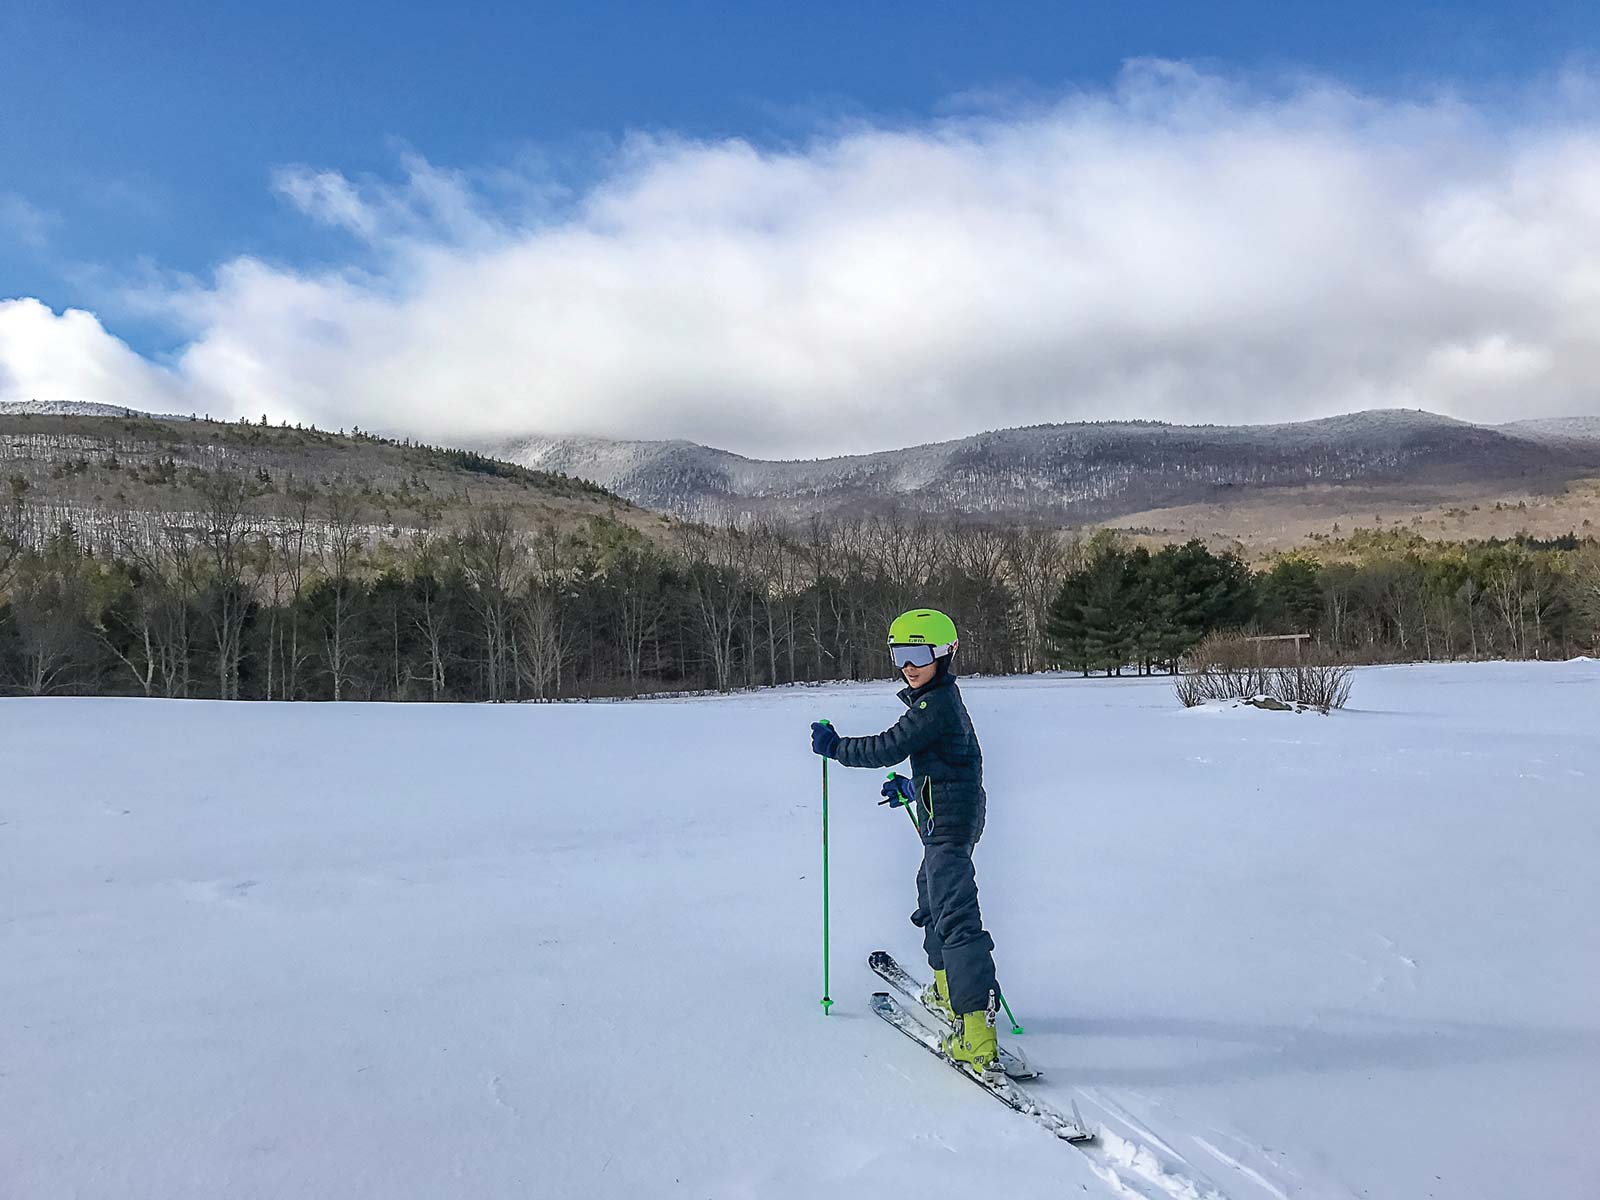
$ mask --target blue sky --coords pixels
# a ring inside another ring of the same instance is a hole
[[[1076,98],[1120,95],[1131,59],[1178,63],[1214,84],[1247,91],[1234,107],[1258,113],[1321,86],[1348,90],[1397,120],[1408,105],[1466,104],[1484,140],[1499,126],[1546,128],[1541,111],[1555,102],[1564,129],[1589,98],[1559,80],[1575,71],[1585,92],[1600,28],[1589,4],[1183,4],[505,4],[251,3],[84,4],[7,0],[0,7],[0,70],[9,100],[0,109],[0,298],[35,298],[52,312],[84,307],[138,357],[166,370],[209,329],[197,291],[217,300],[219,270],[258,260],[297,274],[375,275],[404,290],[394,269],[394,237],[359,236],[293,182],[327,172],[363,204],[417,209],[418,162],[468,190],[476,216],[516,227],[557,225],[615,183],[632,136],[709,148],[733,142],[776,155],[833,145],[851,129],[939,134],[965,114],[1020,121]],[[460,230],[429,229],[433,242],[457,246]]]
[[[634,128],[779,143],[806,134],[816,122],[854,116],[913,121],[960,105],[971,92],[1032,93],[1106,84],[1127,57],[1170,58],[1260,72],[1314,70],[1379,92],[1453,87],[1489,94],[1558,67],[1596,45],[1600,21],[1592,4],[1181,3],[708,3],[460,4],[281,2],[69,3],[10,0],[0,10],[0,70],[13,101],[0,108],[0,187],[39,210],[42,240],[0,242],[0,290],[61,305],[99,299],[94,267],[130,268],[142,259],[196,273],[240,252],[304,261],[344,251],[283,206],[267,186],[272,167],[303,162],[354,173],[393,174],[397,141],[444,165],[497,164],[534,151],[549,157],[552,173],[581,182],[594,139],[614,139]]]

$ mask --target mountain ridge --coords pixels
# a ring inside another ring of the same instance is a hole
[[[1467,484],[1534,480],[1546,488],[1600,471],[1600,418],[1578,417],[1483,425],[1418,410],[1382,409],[1301,421],[1254,425],[1185,425],[1148,421],[1077,422],[1016,427],[891,450],[812,459],[762,460],[680,439],[653,441],[593,437],[536,436],[479,443],[479,449],[522,465],[588,479],[645,507],[700,518],[765,514],[795,517],[817,512],[901,507],[961,517],[1089,521],[1214,499],[1228,490],[1303,486],[1431,488],[1441,493]]]
[[[1339,522],[1371,524],[1376,510],[1465,533],[1485,520],[1461,521],[1454,513],[1516,507],[1548,496],[1538,522],[1600,520],[1590,494],[1600,482],[1600,417],[1532,418],[1489,426],[1413,409],[1376,409],[1309,420],[1251,425],[1184,424],[1140,419],[1040,424],[985,431],[963,438],[871,452],[809,459],[760,459],[682,439],[635,440],[588,436],[529,436],[466,443],[468,450],[529,469],[591,482],[642,508],[694,520],[789,519],[897,511],[948,519],[1076,525],[1115,523],[1180,536],[1243,537],[1276,526],[1279,541],[1339,528]],[[124,406],[60,402],[0,403],[0,417],[60,420],[146,416]],[[193,417],[155,418],[194,429]]]

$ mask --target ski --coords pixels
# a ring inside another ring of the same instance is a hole
[[[886,951],[876,950],[869,955],[869,967],[899,993],[917,1005],[917,1011],[926,1013],[936,1024],[945,1024],[943,1015],[921,1004],[921,995],[926,985],[908,972]],[[1003,1068],[1007,1077],[1013,1080],[1027,1080],[1039,1077],[1041,1072],[1030,1064],[1023,1054],[1002,1043],[999,1048]]]
[[[1059,1138],[1071,1142],[1091,1141],[1095,1135],[1084,1123],[1074,1102],[1072,1117],[1066,1116],[1035,1098],[1009,1078],[987,1079],[945,1057],[939,1036],[895,1001],[887,991],[872,994],[871,1005],[874,1013],[944,1062],[949,1067],[988,1092],[1009,1108],[1034,1120]]]

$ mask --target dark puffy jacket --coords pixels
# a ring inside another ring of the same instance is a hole
[[[919,824],[924,842],[971,844],[981,836],[985,819],[986,799],[982,781],[982,756],[976,734],[953,676],[943,672],[921,690],[906,688],[897,693],[908,709],[896,724],[884,732],[868,737],[841,737],[835,755],[838,762],[849,767],[891,767],[910,757],[913,782],[918,798]]]

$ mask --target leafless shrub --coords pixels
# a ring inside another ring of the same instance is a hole
[[[1196,672],[1180,672],[1174,679],[1174,692],[1177,698],[1184,707],[1196,707],[1207,699],[1204,682],[1200,674]]]
[[[1237,632],[1216,632],[1208,635],[1183,658],[1174,691],[1187,708],[1206,700],[1245,699],[1268,692],[1272,669],[1258,661],[1257,647]]]
[[[1253,642],[1239,633],[1212,633],[1184,658],[1173,688],[1176,698],[1187,708],[1209,700],[1247,700],[1264,695],[1299,708],[1314,708],[1323,712],[1346,705],[1352,686],[1352,669],[1313,651],[1301,662],[1286,661],[1294,652],[1285,643]]]
[[[1312,707],[1324,713],[1337,708],[1343,708],[1348,700],[1353,682],[1353,669],[1346,665],[1325,662],[1278,668],[1275,672],[1275,687],[1269,694],[1288,703]]]

